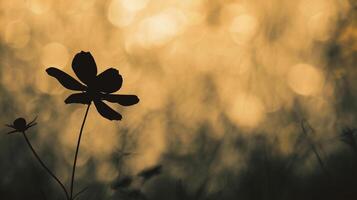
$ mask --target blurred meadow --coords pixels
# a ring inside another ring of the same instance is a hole
[[[33,145],[52,170],[68,185],[78,132],[85,110],[83,105],[65,105],[64,100],[70,93],[44,72],[47,67],[56,67],[73,75],[71,64],[74,55],[81,51],[90,51],[96,60],[99,73],[110,67],[118,69],[124,80],[120,93],[137,95],[140,99],[139,104],[126,108],[110,104],[124,116],[121,121],[108,121],[93,110],[89,112],[79,155],[76,190],[89,186],[79,199],[163,199],[167,200],[230,199],[258,200],[297,199],[357,199],[357,148],[354,137],[357,117],[357,2],[352,0],[78,0],[0,0],[0,119],[2,124],[9,123],[20,116],[30,120],[37,116],[38,125],[26,132]],[[0,139],[0,199],[64,199],[58,187],[38,165],[19,134],[6,135],[7,127],[2,125]],[[115,186],[122,177],[131,176],[158,164],[163,165],[161,174],[146,181],[134,179],[130,186]]]

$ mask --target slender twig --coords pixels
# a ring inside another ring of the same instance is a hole
[[[220,140],[211,154],[212,155],[206,164],[207,168],[207,172],[206,175],[201,184],[197,190],[195,194],[195,199],[199,200],[200,198],[201,200],[202,196],[206,190],[209,183],[211,179],[210,172],[211,167],[212,169],[212,165],[214,162],[218,157],[222,146],[225,141],[227,136],[228,136],[227,131]]]
[[[78,197],[79,197],[80,194],[84,192],[89,188],[87,187],[84,188],[76,194],[73,196],[73,200],[74,200]]]
[[[308,128],[312,130],[313,131],[312,127],[310,125],[307,121],[303,120],[301,123],[301,127],[306,138],[308,142],[309,143],[311,148],[317,159],[320,166],[327,176],[330,177],[329,171],[327,169],[318,151],[318,150],[314,144],[309,137],[307,133],[306,127],[304,125],[305,121],[307,124]]]
[[[56,176],[44,163],[34,149],[25,133],[25,131],[22,132],[22,133],[29,147],[43,168],[52,176],[61,187],[63,190],[65,194],[67,199],[69,200],[70,199],[67,191],[64,185]]]
[[[88,113],[91,103],[89,103],[86,110],[85,114],[80,130],[79,136],[78,138],[76,150],[74,160],[72,171],[71,183],[70,188],[70,199],[72,200],[73,194],[74,181],[75,177],[75,172],[77,160],[77,158],[79,151],[80,143],[83,130]]]

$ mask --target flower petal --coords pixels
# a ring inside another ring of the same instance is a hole
[[[110,68],[101,73],[97,76],[96,81],[94,87],[100,91],[103,92],[108,93],[112,93],[117,91],[121,88],[123,80],[121,75],[120,75],[118,70],[113,68]]]
[[[100,114],[101,115],[105,118],[109,119],[110,120],[121,120],[122,118],[122,116],[117,112],[108,106],[108,105],[101,101],[94,101],[95,107],[96,105],[97,110]]]
[[[88,85],[94,81],[97,74],[97,67],[94,59],[90,52],[85,52],[81,51],[80,53],[77,53],[73,59],[72,64],[72,68],[78,78],[84,83]]]
[[[63,86],[66,88],[71,90],[82,91],[86,90],[86,86],[83,85],[71,76],[64,72],[56,68],[52,67],[48,68],[46,70],[47,74],[57,79],[61,84]]]
[[[14,130],[9,132],[6,134],[10,134],[18,132],[18,130]]]
[[[139,98],[135,95],[130,95],[112,94],[108,94],[103,97],[103,99],[113,103],[117,103],[123,106],[130,106],[138,103],[139,102]]]
[[[33,124],[27,126],[27,130],[28,129],[32,127],[37,125],[37,123],[33,123]]]
[[[68,104],[74,103],[85,104],[89,104],[91,101],[90,97],[86,94],[88,93],[74,93],[76,94],[72,94],[66,98],[65,103]]]

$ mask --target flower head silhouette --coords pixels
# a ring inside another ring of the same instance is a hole
[[[78,81],[66,73],[56,68],[52,67],[45,70],[51,76],[57,79],[61,84],[61,85],[70,90],[79,91],[81,92],[72,94],[65,99],[66,104],[76,103],[88,105],[84,117],[79,133],[72,169],[71,183],[70,185],[69,200],[73,200],[75,198],[74,191],[74,186],[76,166],[80,145],[82,135],[88,112],[93,101],[97,110],[104,118],[111,120],[121,120],[122,118],[121,114],[117,112],[104,103],[103,100],[110,102],[117,103],[123,106],[128,106],[133,105],[139,102],[139,98],[135,95],[111,94],[116,92],[121,88],[123,80],[117,69],[110,68],[97,75],[97,67],[94,59],[90,52],[84,52],[82,51],[74,56],[72,63],[72,68],[78,78],[81,82]]]
[[[13,124],[9,125],[10,124],[5,124],[6,126],[15,129],[7,133],[9,134],[19,132],[20,134],[21,132],[24,137],[24,138],[30,149],[38,161],[41,165],[49,174],[60,186],[63,190],[65,194],[67,199],[69,200],[69,195],[64,185],[58,178],[46,165],[41,159],[39,155],[37,154],[25,132],[31,127],[37,125],[36,121],[37,117],[34,118],[28,125],[25,119],[20,117],[14,120]]]
[[[14,120],[13,124],[9,125],[10,124],[6,124],[6,126],[15,129],[7,133],[8,134],[19,132],[24,132],[31,127],[36,125],[38,123],[34,122],[36,121],[36,118],[29,123],[27,124],[26,120],[23,118],[18,118]]]
[[[45,70],[51,76],[55,78],[67,89],[82,92],[71,94],[65,101],[66,104],[76,103],[85,104],[89,104],[93,101],[98,112],[104,117],[110,120],[121,120],[122,118],[121,114],[109,107],[103,100],[114,103],[117,103],[123,106],[130,106],[139,102],[139,98],[135,95],[111,94],[116,92],[121,88],[123,80],[117,69],[110,68],[97,75],[97,67],[95,61],[90,52],[84,52],[82,51],[74,56],[72,63],[72,68],[78,78],[83,83],[81,83],[66,73],[56,68],[52,67]]]

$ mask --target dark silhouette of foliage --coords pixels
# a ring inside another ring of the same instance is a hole
[[[127,176],[120,178],[112,183],[111,188],[114,189],[124,188],[129,187],[133,180],[132,177],[128,176]]]
[[[341,138],[341,140],[345,143],[352,147],[354,149],[356,149],[357,147],[355,136],[356,129],[346,128],[342,131]]]
[[[161,174],[162,170],[162,165],[158,165],[145,169],[138,173],[138,176],[143,178],[145,182],[151,178],[160,174]]]

